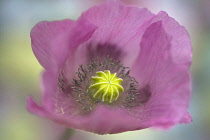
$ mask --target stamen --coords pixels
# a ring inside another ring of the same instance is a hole
[[[115,105],[122,106],[128,108],[136,106],[136,101],[138,93],[138,83],[134,78],[129,75],[130,71],[128,67],[124,67],[120,62],[121,61],[116,61],[111,58],[109,56],[100,61],[99,58],[97,58],[93,60],[85,67],[82,65],[79,66],[78,71],[76,74],[78,75],[78,79],[73,79],[71,87],[74,92],[76,96],[76,101],[81,104],[83,110],[91,111],[98,103],[103,103],[109,105]],[[61,84],[60,88],[63,88]]]

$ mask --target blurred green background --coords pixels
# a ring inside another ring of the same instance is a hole
[[[44,20],[57,20],[69,18],[72,19],[77,19],[81,13],[93,5],[103,2],[103,0],[1,0],[0,3],[0,140],[58,140],[61,136],[65,128],[50,121],[33,115],[26,111],[26,96],[33,95],[37,101],[40,101],[40,89],[39,82],[42,69],[32,52],[30,44],[30,29],[38,22]],[[190,34],[193,46],[193,63],[191,67],[193,82],[193,93],[189,111],[193,117],[193,122],[188,125],[179,125],[167,131],[153,130],[149,129],[118,134],[102,136],[82,131],[76,131],[72,139],[79,140],[127,140],[210,140],[210,134],[210,53],[210,0],[121,0],[128,5],[136,5],[140,7],[146,7],[154,13],[163,10],[173,17],[182,25],[186,27]]]

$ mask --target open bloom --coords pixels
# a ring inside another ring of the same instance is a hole
[[[187,123],[191,122],[191,118],[187,110],[190,98],[191,88],[189,70],[191,62],[191,45],[188,33],[183,26],[181,26],[172,18],[162,11],[155,15],[146,9],[132,7],[128,7],[116,1],[109,0],[101,5],[93,7],[83,13],[77,21],[67,20],[49,22],[45,21],[39,23],[31,30],[32,48],[34,53],[40,63],[45,69],[42,76],[42,82],[43,92],[41,106],[36,103],[30,96],[27,101],[27,107],[29,111],[35,114],[52,120],[71,128],[84,130],[100,134],[115,133],[142,129],[150,127],[168,128],[179,123]]]

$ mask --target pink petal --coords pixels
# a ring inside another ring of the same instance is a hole
[[[42,83],[41,81],[42,87],[42,107],[49,112],[49,113],[54,114],[62,112],[61,108],[66,110],[65,111],[66,112],[68,111],[66,111],[68,108],[70,114],[74,112],[70,111],[76,109],[77,104],[74,98],[69,98],[68,94],[72,92],[71,90],[71,88],[69,93],[62,93],[59,88],[59,84],[60,84],[58,80],[59,74],[53,71],[52,71],[47,70],[43,72],[42,77]]]
[[[42,78],[43,95],[42,100],[42,104],[49,112],[54,111],[54,102],[57,89],[57,85],[59,73],[59,69],[65,62],[68,57],[71,58],[71,62],[75,62],[72,57],[76,48],[76,46],[90,38],[96,28],[97,27],[93,25],[81,18],[81,19],[76,22],[69,20],[50,22],[42,22],[37,24],[31,31],[32,45],[33,50],[36,56],[39,61],[47,71],[44,72]],[[72,68],[74,64],[70,64]],[[69,70],[68,73],[72,73]],[[74,75],[73,74],[68,75]]]
[[[69,54],[70,49],[75,49],[76,46],[90,38],[92,34],[96,28],[97,27],[93,25],[82,19],[76,22],[69,20],[56,21],[50,22],[46,21],[38,23],[32,30],[31,32],[32,48],[34,52],[35,55],[42,66],[46,69],[52,68],[56,69],[58,67],[62,66]]]
[[[58,82],[58,74],[54,72],[50,71],[44,71],[42,75],[42,103],[43,107],[45,107],[49,112],[53,112],[54,110],[54,104],[56,93],[58,86],[57,88]]]
[[[114,108],[114,109],[107,106],[103,106],[101,105],[91,112],[86,114],[66,114],[65,110],[64,109],[64,113],[56,114],[53,117],[55,118],[51,119],[70,128],[77,129],[79,129],[92,132],[99,134],[112,134],[117,133],[142,129],[149,127],[145,125],[144,125],[141,120],[137,120],[136,118],[130,116],[130,115],[127,110],[126,110],[122,108]],[[105,115],[106,117],[103,116]]]
[[[162,11],[157,14],[157,16],[153,19],[157,21],[161,20],[163,24],[163,28],[164,28],[166,33],[172,37],[171,42],[172,47],[171,48],[171,52],[172,58],[174,63],[178,64],[182,64],[182,66],[185,66],[187,70],[191,64],[192,58],[192,46],[191,41],[189,35],[187,31],[184,26],[179,25],[179,23],[172,18],[167,15],[168,14],[163,11]]]
[[[118,1],[108,1],[101,5],[96,6],[83,13],[81,17],[87,20],[98,27],[98,28],[94,33],[90,40],[83,45],[80,46],[77,52],[77,57],[78,63],[83,64],[87,59],[88,61],[97,57],[101,57],[109,55],[114,58],[119,60],[127,66],[131,66],[133,60],[137,57],[139,50],[139,44],[142,32],[141,33],[142,27],[147,20],[151,19],[154,15],[146,9],[133,7],[127,7],[122,4]],[[82,59],[80,54],[84,54]]]
[[[167,128],[172,126],[179,122],[183,117],[187,110],[190,98],[191,88],[190,78],[188,70],[191,62],[191,46],[189,37],[185,29],[176,22],[171,18],[167,16],[164,12],[161,12],[153,19],[143,35],[140,47],[141,50],[138,58],[133,68],[132,69],[132,73],[139,83],[141,89],[149,85],[151,91],[142,94],[148,94],[152,93],[148,103],[136,109],[133,114],[138,118],[145,116],[148,118],[148,122],[152,126]]]
[[[192,122],[192,118],[189,112],[187,112],[180,121],[180,123],[187,123],[187,124]]]
[[[27,100],[27,110],[32,113],[42,117],[46,117],[48,113],[47,112],[44,108],[36,104],[34,100],[33,101],[32,97],[28,97]]]
[[[101,134],[120,133],[120,132],[136,130],[148,127],[142,124],[140,119],[139,121],[134,117],[130,115],[126,109],[122,108],[111,108],[107,106],[99,106],[92,111],[85,114],[81,114],[81,108],[75,100],[71,98],[68,94],[63,93],[59,93],[56,91],[57,95],[50,89],[54,86],[50,84],[52,79],[51,77],[51,73],[46,70],[43,74],[43,80],[49,83],[44,83],[45,87],[44,92],[47,95],[44,95],[45,100],[42,106],[36,104],[31,97],[28,98],[27,103],[27,107],[29,111],[36,115],[44,117],[64,125],[70,128],[79,129],[96,133]],[[52,107],[54,108],[49,108],[49,106]],[[106,117],[103,115],[106,114]]]

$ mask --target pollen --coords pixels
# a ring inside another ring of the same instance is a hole
[[[91,77],[91,83],[89,87],[89,92],[92,98],[103,102],[106,103],[111,103],[117,100],[120,94],[121,93],[125,90],[124,89],[121,84],[123,80],[123,79],[117,77],[117,73],[112,73],[108,70],[104,70],[106,71],[100,71],[96,72],[96,75]]]

